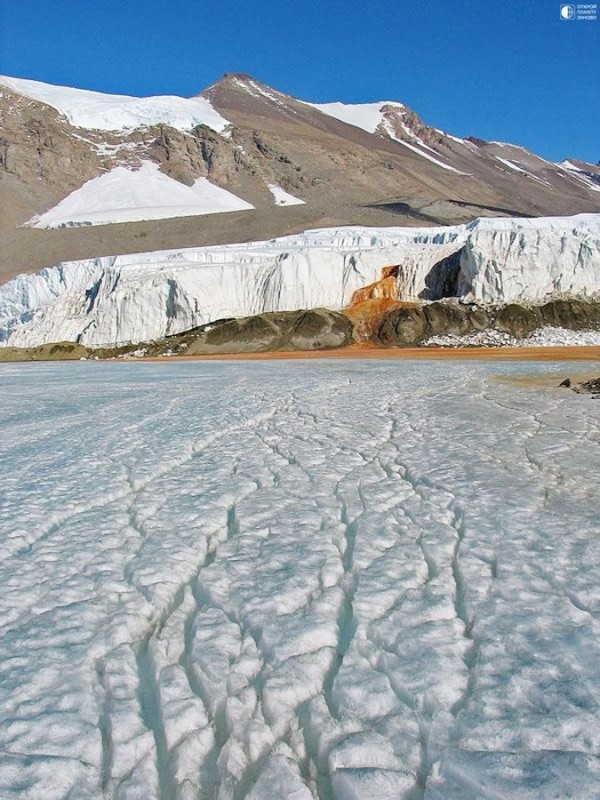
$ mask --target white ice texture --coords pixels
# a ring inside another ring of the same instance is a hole
[[[555,387],[575,366],[406,361],[249,363],[3,365],[2,503],[0,507],[0,796],[5,800],[315,800],[566,800],[597,800],[600,781],[600,527],[600,437],[597,400]]]
[[[0,85],[25,96],[44,103],[54,108],[75,127],[107,131],[130,130],[164,124],[182,131],[190,130],[199,125],[206,125],[221,134],[231,124],[217,112],[208,100],[203,97],[186,98],[175,96],[131,97],[48,84],[26,79],[0,76]]]
[[[61,201],[53,208],[29,221],[30,226],[38,228],[55,228],[105,224],[230,212],[253,209],[252,205],[226,190],[213,184],[206,178],[198,178],[192,186],[188,186],[160,172],[159,165],[145,160],[136,170],[121,165],[100,176],[88,181]]]
[[[600,291],[600,215],[587,214],[570,217],[524,219],[514,218],[479,218],[466,225],[431,228],[374,228],[348,227],[314,230],[269,241],[96,258],[61,263],[34,275],[21,275],[0,287],[0,345],[30,346],[59,341],[77,341],[91,345],[152,340],[220,319],[273,311],[323,307],[339,309],[348,305],[355,290],[380,279],[382,266],[399,264],[398,281],[403,299],[417,299],[444,281],[446,259],[460,250],[460,267],[456,281],[459,299],[479,303],[542,302],[557,296],[595,297]]]

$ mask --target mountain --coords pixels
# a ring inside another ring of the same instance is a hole
[[[426,125],[415,112],[398,102],[311,104],[286,95],[246,75],[228,74],[194,98],[115,96],[7,77],[0,78],[0,202],[2,206],[0,280],[61,261],[160,249],[267,239],[315,227],[357,224],[365,226],[461,224],[477,216],[546,216],[600,211],[600,167],[571,159],[555,165],[517,145],[456,137]]]

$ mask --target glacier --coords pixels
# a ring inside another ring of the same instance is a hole
[[[218,133],[226,135],[232,125],[211,104],[206,98],[198,96],[190,98],[169,96],[132,97],[50,84],[37,81],[0,75],[0,93],[3,87],[51,106],[67,119],[72,126],[91,130],[112,131],[129,131],[162,124],[184,131],[188,131],[199,125],[206,125]]]
[[[595,800],[600,780],[600,643],[599,432],[597,401],[555,386],[576,369],[572,364],[322,360],[278,363],[82,363],[2,365],[3,495],[0,507],[0,796],[5,800],[126,800],[480,800],[485,797],[518,800]]]
[[[263,312],[322,307],[338,310],[348,305],[355,290],[379,279],[382,267],[397,264],[400,297],[413,300],[432,292],[459,258],[455,295],[461,300],[483,304],[540,303],[557,296],[594,297],[600,293],[600,215],[586,214],[569,217],[523,219],[513,218],[479,218],[465,225],[429,228],[374,228],[348,227],[313,230],[268,241],[95,258],[61,263],[33,275],[21,275],[0,287],[0,345],[31,346],[60,341],[77,341],[90,346],[153,340],[223,318],[247,316]]]

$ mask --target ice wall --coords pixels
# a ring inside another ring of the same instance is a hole
[[[537,220],[531,220],[529,225],[518,226],[492,226],[488,220],[471,223],[467,244],[462,253],[457,295],[478,303],[541,302],[558,295],[579,296],[592,296],[600,292],[600,215],[586,215],[569,218],[546,219],[546,225],[536,224]]]
[[[518,219],[478,219],[467,225],[442,228],[341,228],[314,230],[265,242],[97,258],[63,263],[34,275],[21,275],[0,288],[0,344],[30,346],[59,341],[78,341],[90,345],[152,340],[221,318],[250,315],[266,311],[319,307],[338,309],[348,304],[355,290],[379,279],[382,266],[399,264],[398,277],[403,297],[433,299],[448,284],[446,270],[454,269],[452,294],[477,303],[540,302],[559,295],[594,296],[600,292],[600,215],[582,215],[564,218]]]

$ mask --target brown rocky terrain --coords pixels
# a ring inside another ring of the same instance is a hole
[[[299,353],[344,351],[358,356],[378,350],[408,350],[412,353],[425,355],[431,351],[447,353],[452,351],[427,345],[427,338],[442,334],[464,335],[492,329],[510,334],[515,339],[525,339],[533,330],[549,325],[576,331],[593,329],[600,330],[600,303],[574,300],[555,300],[540,306],[523,306],[512,304],[499,308],[462,305],[450,302],[404,303],[389,297],[359,299],[341,312],[321,308],[286,312],[268,312],[244,318],[223,319],[151,342],[93,348],[72,342],[61,342],[26,348],[0,347],[0,361],[102,359],[132,355],[141,357],[188,356],[216,356],[268,353]],[[526,351],[543,356],[544,350],[560,352],[561,348],[463,347],[460,352],[496,351],[526,355]],[[600,346],[563,348],[566,353],[569,349],[600,361]]]
[[[197,331],[191,331],[188,335],[172,337],[179,347],[184,344],[186,355],[275,351],[282,350],[326,350],[348,345],[352,342],[352,324],[341,314],[325,309],[315,309],[295,312],[270,312],[246,318],[221,321],[207,325]]]
[[[226,75],[202,94],[233,125],[224,137],[203,124],[185,132],[163,124],[134,130],[109,132],[76,128],[50,106],[0,85],[0,242],[0,282],[24,271],[34,271],[62,260],[179,247],[265,239],[310,228],[346,224],[377,226],[461,223],[479,215],[550,215],[600,211],[600,193],[592,187],[600,178],[600,169],[573,159],[568,167],[552,164],[519,147],[474,139],[457,139],[426,125],[416,113],[396,103],[382,107],[382,124],[373,134],[320,112],[317,108],[281,93],[243,75]],[[85,182],[122,163],[135,169],[144,159],[158,163],[165,174],[189,186],[200,176],[254,204],[255,210],[164,220],[51,230],[22,227],[32,216],[47,210]],[[277,207],[268,188],[270,182],[305,201],[305,205]]]
[[[397,346],[418,344],[432,336],[450,334],[460,336],[493,328],[520,340],[540,327],[552,326],[573,330],[600,329],[600,303],[575,300],[554,300],[540,306],[522,306],[514,303],[498,308],[437,302],[409,308],[396,307],[386,314],[375,334],[375,340],[384,346]]]

